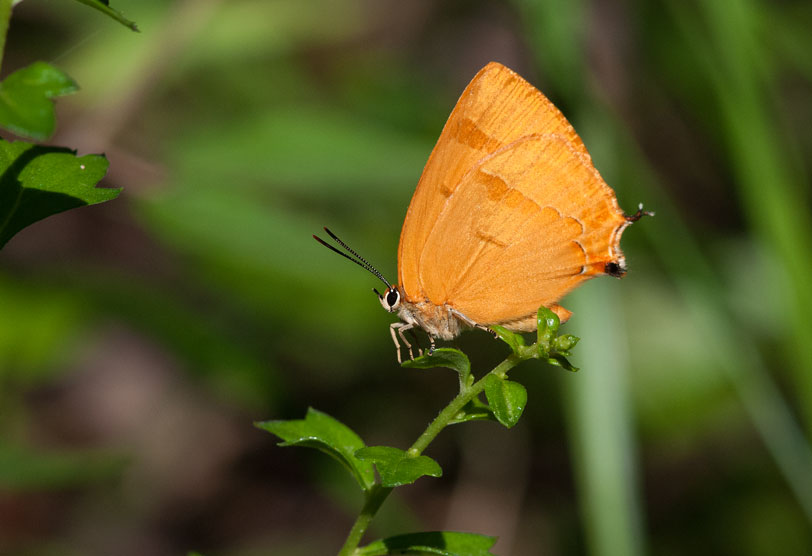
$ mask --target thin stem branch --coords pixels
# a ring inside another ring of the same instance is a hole
[[[426,448],[459,412],[467,403],[484,390],[486,377],[492,374],[503,376],[511,368],[522,360],[512,354],[496,367],[469,387],[461,387],[460,393],[444,408],[409,449],[408,453],[414,457],[420,455]]]
[[[462,385],[459,393],[435,418],[407,451],[410,457],[418,457],[439,434],[458,414],[465,405],[485,389],[485,380],[491,373],[503,377],[508,371],[524,359],[512,354],[471,386]],[[376,484],[367,494],[366,500],[361,512],[352,527],[338,556],[351,556],[357,548],[370,523],[381,506],[393,489]]]

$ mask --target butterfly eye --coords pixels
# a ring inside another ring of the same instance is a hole
[[[400,301],[400,295],[398,291],[395,287],[391,287],[393,288],[388,289],[380,299],[382,305],[386,310],[390,312],[394,312],[398,308]]]

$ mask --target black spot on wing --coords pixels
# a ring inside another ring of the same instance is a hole
[[[604,272],[611,276],[619,278],[626,274],[626,269],[616,261],[610,261],[605,264]]]

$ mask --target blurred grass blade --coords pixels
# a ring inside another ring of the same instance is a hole
[[[707,37],[698,31],[691,18],[690,6],[683,2],[673,0],[668,4],[684,37],[686,49],[697,61],[697,68],[704,71],[710,86],[711,97],[719,111],[725,147],[728,152],[745,212],[755,233],[772,251],[778,264],[783,267],[786,280],[783,288],[787,297],[786,308],[790,323],[785,340],[791,366],[806,421],[807,436],[812,435],[812,321],[807,317],[812,300],[812,222],[807,200],[801,192],[808,190],[791,155],[792,149],[783,138],[769,93],[770,77],[778,72],[760,41],[764,37],[759,31],[765,15],[762,4],[753,0],[735,0],[731,2],[702,2],[698,4],[707,25]]]
[[[659,210],[656,222],[649,226],[641,227],[642,232],[653,244],[653,252],[660,254],[661,263],[674,278],[686,305],[686,311],[699,336],[713,339],[712,353],[736,392],[751,420],[810,522],[812,518],[812,451],[800,427],[796,423],[791,410],[772,377],[762,355],[757,350],[752,338],[731,318],[722,300],[724,287],[704,256],[697,240],[683,221],[671,210]],[[652,196],[662,193],[657,187],[652,171],[645,165],[642,155],[629,146],[630,138],[615,138],[615,144],[624,145],[629,169],[628,183],[634,183]],[[662,197],[656,204],[665,207],[671,206],[671,202]]]
[[[768,373],[762,356],[747,337],[729,325],[720,312],[705,310],[710,301],[704,291],[692,284],[684,283],[680,285],[686,298],[691,322],[703,337],[713,338],[713,348],[720,366],[726,373],[766,446],[783,474],[809,520],[812,524],[812,451],[777,386]]]
[[[580,362],[589,371],[587,376],[566,375],[571,403],[566,404],[569,413],[570,435],[575,445],[576,470],[580,489],[580,504],[583,512],[590,554],[597,556],[636,556],[643,553],[644,542],[635,476],[636,468],[625,373],[627,363],[624,351],[620,347],[625,341],[621,327],[614,323],[608,324],[602,319],[583,319],[578,323],[587,326],[574,332],[587,339],[591,349],[582,350]],[[527,34],[532,42],[536,55],[555,77],[556,91],[571,102],[577,103],[585,98],[587,69],[586,62],[587,27],[582,24],[586,20],[587,4],[583,1],[555,0],[544,2],[516,0],[518,7],[532,23]],[[613,315],[617,310],[594,284],[576,292],[574,311],[592,314]],[[605,128],[596,133],[605,148],[609,143]],[[563,356],[560,364],[571,370],[576,370]],[[574,111],[561,104],[562,109],[571,116]],[[595,141],[586,141],[592,150]],[[615,286],[610,282],[604,282],[604,287]],[[593,122],[590,118],[583,117],[583,122]],[[542,340],[540,327],[539,345]]]
[[[584,94],[583,79],[585,73],[584,62],[585,58],[586,28],[583,23],[587,18],[586,3],[582,0],[549,0],[545,1],[531,0],[514,0],[522,16],[521,21],[526,28],[525,38],[537,54],[537,58],[544,67],[546,75],[555,76],[556,92],[563,98],[575,101]]]
[[[623,313],[615,298],[617,283],[609,280],[596,282],[567,298],[572,311],[581,315],[614,315],[611,325],[598,318],[581,318],[574,323],[580,336],[587,339],[590,349],[581,349],[575,358],[583,371],[578,375],[564,375],[569,427],[574,450],[575,467],[580,503],[585,520],[589,553],[595,556],[631,556],[643,554],[643,534],[637,477],[636,449],[632,424],[627,368],[625,327],[618,321]]]

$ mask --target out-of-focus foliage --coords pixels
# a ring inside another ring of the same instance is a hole
[[[55,126],[53,99],[75,92],[78,86],[68,76],[54,67],[43,62],[35,62],[29,66],[16,71],[0,82],[0,126],[24,137],[29,137],[40,141],[48,138],[53,133]]]
[[[82,85],[82,94],[57,100],[57,133],[51,142],[108,156],[111,170],[102,185],[125,189],[117,201],[52,217],[16,235],[0,254],[0,434],[0,470],[26,466],[25,484],[3,471],[0,489],[0,552],[80,554],[327,554],[336,552],[361,502],[350,478],[337,476],[327,458],[279,448],[250,423],[256,420],[298,418],[312,404],[352,427],[371,445],[408,446],[455,392],[457,377],[447,372],[398,368],[387,326],[391,321],[370,290],[378,281],[311,240],[326,224],[395,282],[398,233],[415,183],[446,118],[464,85],[489,60],[504,62],[540,87],[576,125],[599,169],[629,212],[641,201],[658,215],[637,223],[623,235],[629,275],[588,283],[563,303],[576,313],[561,329],[582,337],[572,361],[581,372],[517,370],[510,376],[528,387],[523,418],[511,431],[487,420],[447,429],[427,454],[444,468],[443,480],[423,479],[389,502],[372,533],[383,538],[410,529],[470,530],[501,537],[491,551],[498,554],[800,554],[812,551],[809,440],[812,435],[812,362],[809,320],[810,210],[808,161],[812,159],[812,7],[806,2],[679,0],[671,2],[442,2],[145,0],[115,4],[143,30],[137,35],[75,3],[31,0],[15,5],[1,77],[38,59],[49,60]],[[478,369],[498,361],[510,350],[484,332],[472,331],[457,342]]]

